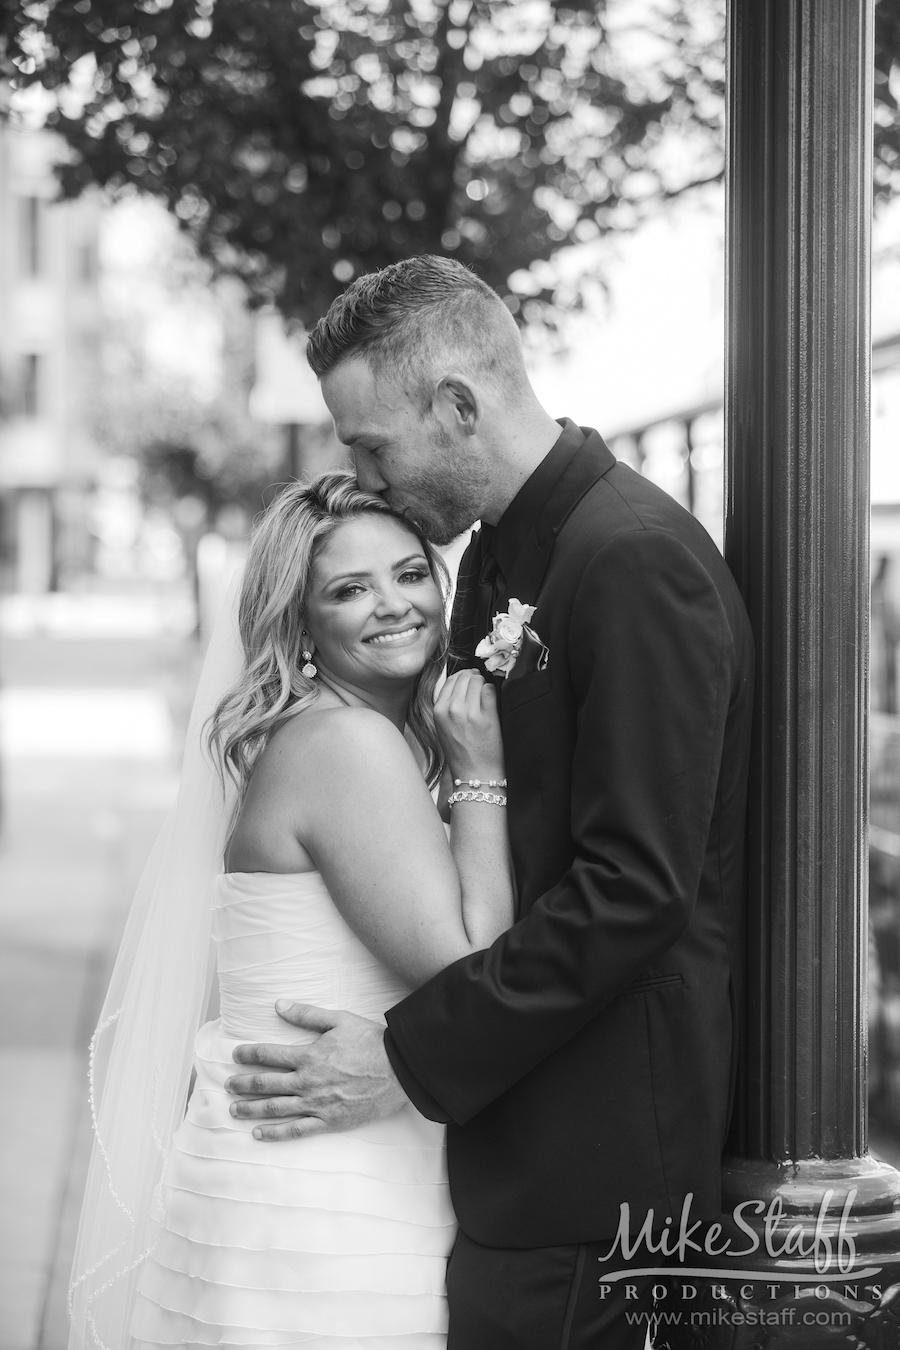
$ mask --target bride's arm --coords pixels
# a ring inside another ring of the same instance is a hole
[[[464,926],[475,951],[486,948],[513,923],[514,885],[505,807],[493,802],[458,800],[450,809],[451,849],[460,879]],[[506,780],[495,689],[476,672],[464,669],[446,681],[435,703],[435,722],[447,763],[451,792],[458,782],[463,792],[477,790],[491,797],[506,797],[506,787],[496,786]]]
[[[411,987],[419,986],[453,961],[489,946],[513,921],[513,888],[503,807],[484,803],[463,803],[453,808],[452,853],[441,821],[413,755],[400,732],[384,717],[364,709],[328,710],[305,720],[307,726],[274,762],[282,781],[271,788],[297,803],[296,834],[319,868],[337,907],[364,944]],[[486,712],[475,717],[469,740],[480,740],[493,757],[494,743],[484,732],[490,721]],[[487,756],[481,773],[455,772],[456,777],[502,778],[502,764]],[[457,707],[453,715],[457,742],[462,742],[467,710]],[[466,764],[459,760],[455,768],[467,769],[474,761],[474,750]]]

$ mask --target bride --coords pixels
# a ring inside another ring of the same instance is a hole
[[[412,524],[340,471],[285,489],[253,533],[237,614],[212,639],[192,716],[179,798],[139,887],[90,1057],[95,1140],[70,1291],[73,1348],[276,1346],[307,1350],[439,1350],[446,1345],[445,1267],[456,1229],[447,1189],[443,1129],[408,1105],[390,1118],[338,1134],[312,1134],[270,1147],[250,1121],[236,1118],[224,1083],[235,1070],[232,1052],[240,1042],[312,1039],[279,1019],[273,1005],[279,997],[350,1011],[382,1023],[385,1010],[448,963],[491,943],[512,922],[513,887],[507,849],[502,752],[494,690],[470,670],[451,677],[433,699],[446,651],[446,575],[442,562]],[[444,768],[456,781],[449,841],[431,796]],[[199,1026],[207,1006],[213,948],[220,1016]]]

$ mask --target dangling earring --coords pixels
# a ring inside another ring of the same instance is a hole
[[[308,679],[315,679],[318,673],[317,668],[312,662],[313,652],[305,648],[300,651],[305,664],[301,667],[301,674]]]

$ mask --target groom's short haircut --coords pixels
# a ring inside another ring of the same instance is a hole
[[[395,375],[424,413],[430,410],[435,378],[448,363],[491,382],[499,391],[514,395],[529,389],[518,327],[506,305],[491,288],[466,267],[454,260],[432,255],[418,255],[357,278],[334,302],[308,335],[307,360],[319,378],[350,357],[363,356],[373,372],[388,371]]]

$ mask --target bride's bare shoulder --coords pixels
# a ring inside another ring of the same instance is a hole
[[[312,770],[338,775],[348,770],[373,772],[380,763],[382,773],[416,761],[401,732],[383,715],[373,710],[360,707],[314,705],[286,722],[271,736],[262,757],[268,761],[271,769],[289,774]]]

